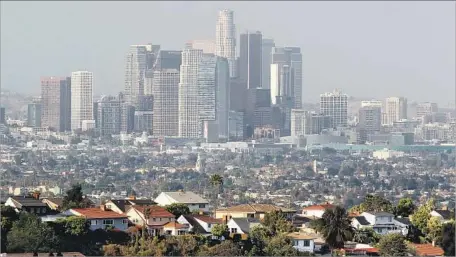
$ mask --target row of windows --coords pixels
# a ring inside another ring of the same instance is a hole
[[[114,225],[114,220],[112,219],[107,219],[103,220],[91,220],[91,225],[93,225],[91,226],[100,224],[107,225]],[[122,219],[122,224],[127,224],[129,220],[125,219],[123,221]]]

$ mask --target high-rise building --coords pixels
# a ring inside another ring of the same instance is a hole
[[[364,106],[359,109],[359,117],[358,130],[360,133],[362,143],[363,142],[365,142],[370,134],[374,134],[375,132],[379,132],[381,129],[382,120],[382,116],[381,107],[375,106]]]
[[[272,57],[271,64],[271,80],[270,84],[271,94],[271,99],[274,104],[284,104],[291,105],[291,108],[300,109],[302,105],[302,55],[299,47],[273,47],[271,55]]]
[[[37,102],[33,103],[28,104],[27,113],[27,126],[32,127],[41,127],[41,103]]]
[[[120,100],[116,97],[112,96],[103,96],[99,101],[97,105],[96,124],[96,128],[98,129],[100,136],[111,135],[115,135],[120,133],[121,129],[121,104]]]
[[[138,108],[135,109],[134,122],[134,131],[139,132],[147,132],[152,135],[153,127],[153,96],[151,95],[140,96],[139,99]]]
[[[213,40],[193,40],[186,43],[187,48],[199,49],[203,50],[203,53],[210,54],[215,54],[215,41]]]
[[[148,49],[151,46],[145,45],[131,45],[128,53],[126,57],[125,74],[125,87],[124,91],[127,103],[136,107],[139,103],[139,97],[144,95],[145,79],[145,73],[147,68],[148,58]],[[149,60],[150,63],[154,60]]]
[[[383,106],[383,105],[382,101],[376,100],[369,100],[367,101],[361,101],[361,107],[375,107],[382,108]]]
[[[218,126],[219,137],[227,139],[229,138],[229,122],[230,100],[230,83],[229,64],[227,59],[222,57],[217,57],[216,74],[216,115]]]
[[[228,61],[230,69],[230,77],[237,77],[236,56],[236,30],[235,28],[233,11],[229,10],[223,10],[219,12],[216,27],[215,55],[226,58]]]
[[[153,134],[157,136],[178,136],[179,120],[179,109],[178,105],[179,93],[179,71],[176,69],[163,69],[154,71],[154,85],[152,93],[154,97],[154,109],[153,130]]]
[[[71,130],[82,129],[82,122],[85,120],[93,120],[93,73],[88,71],[77,71],[71,73]]]
[[[311,116],[309,112],[302,109],[292,109],[291,112],[291,136],[294,137],[299,137],[299,136],[311,134]]]
[[[173,69],[180,70],[181,60],[182,62],[181,51],[171,50],[160,50],[157,55],[155,59],[155,63],[153,64],[153,68],[146,71],[145,86],[145,95],[152,95],[153,77],[154,71],[165,69]]]
[[[407,119],[407,99],[403,97],[390,97],[385,100],[385,106],[386,124],[391,125],[393,124],[393,122],[399,121],[403,119]]]
[[[203,53],[203,51],[199,49],[185,49],[182,53],[182,63],[180,71],[179,94],[179,133],[179,137],[190,138],[199,138],[201,130],[200,126],[198,110],[199,99],[198,94],[198,74],[199,66]]]
[[[4,107],[0,107],[0,124],[6,124],[5,112],[5,108]]]
[[[274,40],[273,39],[263,38],[262,41],[262,74],[261,87],[264,88],[269,89],[270,87],[270,76],[271,72],[272,56],[272,50],[275,46]]]
[[[230,111],[229,114],[229,137],[230,141],[244,140],[244,112]]]
[[[320,113],[325,115],[332,116],[332,127],[347,127],[348,101],[348,96],[338,90],[334,90],[333,92],[328,92],[320,95]]]
[[[240,79],[247,82],[247,88],[258,88],[262,87],[262,33],[258,31],[254,33],[247,32],[240,35],[240,54],[239,61],[238,72]]]
[[[229,89],[230,95],[230,103],[229,105],[231,110],[239,112],[243,112],[245,109],[246,101],[247,87],[246,82],[238,78],[230,78],[230,85]]]
[[[424,103],[419,103],[416,107],[416,116],[417,118],[421,118],[427,115],[431,115],[434,113],[438,112],[438,107],[437,103],[434,103],[426,102]]]
[[[244,120],[244,124],[246,129],[243,136],[250,137],[253,135],[253,131],[257,128],[263,127],[272,124],[272,111],[270,97],[270,93],[269,89],[257,88],[251,88],[247,90],[247,97],[245,113]]]
[[[62,131],[69,130],[68,125],[68,117],[71,110],[71,106],[70,108],[71,101],[68,97],[70,93],[71,83],[70,78],[52,77],[42,77],[41,80],[41,127],[51,128],[57,131]]]

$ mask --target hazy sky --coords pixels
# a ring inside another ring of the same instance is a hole
[[[316,101],[320,93],[339,87],[351,96],[370,96],[380,98],[396,95],[406,96],[411,100],[438,102],[443,105],[453,101],[455,96],[455,2],[410,1],[406,2],[285,2],[134,2],[130,1],[108,2],[1,2],[1,87],[24,92],[39,93],[39,76],[63,76],[77,70],[88,70],[94,72],[95,93],[115,93],[123,89],[124,79],[124,60],[129,45],[146,43],[161,44],[163,49],[182,49],[186,41],[194,39],[215,39],[215,26],[218,9],[233,9],[238,33],[247,30],[261,30],[265,37],[273,38],[278,46],[300,46],[303,53],[303,92],[305,101]]]

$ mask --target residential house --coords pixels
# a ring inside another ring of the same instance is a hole
[[[416,256],[444,256],[444,251],[442,248],[435,246],[432,244],[413,244],[412,247],[415,251]]]
[[[334,208],[334,205],[328,203],[324,203],[326,204],[308,206],[304,208],[303,209],[301,215],[302,216],[311,217],[322,218],[323,214],[327,209]]]
[[[448,222],[455,219],[455,214],[448,210],[435,210],[431,211],[430,215],[434,217],[438,217],[442,222]]]
[[[248,234],[252,228],[253,228],[261,224],[259,219],[252,218],[231,218],[227,223],[228,229],[231,235],[232,234]]]
[[[173,221],[165,224],[163,228],[164,230],[164,234],[167,235],[171,235],[175,236],[188,234],[190,232],[190,228],[188,224],[181,224],[175,221]]]
[[[291,219],[296,212],[295,210],[290,209],[277,206],[270,204],[242,204],[240,205],[234,206],[226,208],[216,210],[216,218],[221,219],[227,221],[232,218],[249,218],[264,219],[266,214],[275,211],[280,211],[284,214],[286,218]]]
[[[164,192],[160,193],[154,201],[161,206],[165,206],[170,205],[174,203],[178,203],[187,205],[192,213],[194,211],[209,212],[209,202],[200,196],[192,192],[188,191],[178,191],[176,192]]]
[[[220,219],[215,219],[209,216],[201,215],[181,215],[177,220],[178,223],[183,224],[188,224],[189,226],[190,231],[197,233],[199,233],[205,235],[211,234],[212,229],[214,225],[219,224],[223,224],[223,221]]]
[[[101,229],[114,228],[124,231],[128,229],[128,218],[126,215],[117,213],[106,209],[104,205],[101,205],[100,208],[76,208],[67,210],[62,214],[68,215],[72,215],[76,216],[83,217],[90,222],[90,229],[93,230]]]
[[[142,226],[146,225],[148,230],[150,234],[154,236],[161,235],[164,233],[164,225],[170,222],[175,221],[175,216],[162,207],[155,205],[150,206],[138,205],[131,205],[128,209],[125,214],[127,215],[129,220],[134,224],[138,226]]]
[[[136,199],[135,197],[131,197],[127,199],[122,199],[108,200],[105,204],[106,208],[118,213],[122,214],[126,212],[130,206],[136,205],[141,206],[147,206],[156,205],[156,204],[153,200],[149,199]]]
[[[15,211],[19,213],[19,212],[23,211],[35,214],[39,216],[48,215],[50,210],[46,204],[39,200],[39,193],[38,195],[30,196],[12,196],[7,199],[4,205],[12,207]]]
[[[318,239],[315,237],[304,233],[298,232],[292,232],[287,235],[292,241],[293,247],[299,251],[300,252],[305,252],[314,253],[315,249],[315,241],[313,240]]]
[[[390,233],[400,233],[404,235],[408,233],[408,225],[404,224],[399,220],[395,221],[393,214],[385,212],[363,212],[358,216],[352,218],[352,226],[357,229],[366,228],[372,228],[376,233],[384,235]]]
[[[59,210],[62,206],[63,202],[63,198],[43,198],[42,201],[44,203],[52,210]]]

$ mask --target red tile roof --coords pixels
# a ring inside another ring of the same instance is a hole
[[[181,224],[174,221],[173,222],[169,222],[163,226],[166,228],[171,228],[182,229],[189,228],[188,224]]]
[[[148,208],[150,212],[150,217],[152,218],[156,217],[161,218],[172,218],[176,217],[171,213],[169,212],[164,208],[156,205],[148,206],[142,206],[134,205],[130,207],[133,208],[137,210],[139,212],[143,214],[144,214],[146,208]]]
[[[209,216],[201,215],[192,215],[193,217],[194,218],[210,224],[221,224],[223,223],[223,219],[216,219]]]
[[[416,250],[416,254],[419,256],[443,256],[444,254],[444,252],[442,248],[435,246],[434,246],[431,244],[413,244],[413,246]]]
[[[125,215],[116,213],[117,212],[109,211],[104,211],[98,208],[76,208],[71,210],[78,213],[88,219],[108,219],[108,218],[112,219],[129,218]]]
[[[332,208],[336,207],[335,206],[331,204],[327,203],[326,204],[316,205],[314,205],[303,208],[303,210],[324,210]]]

